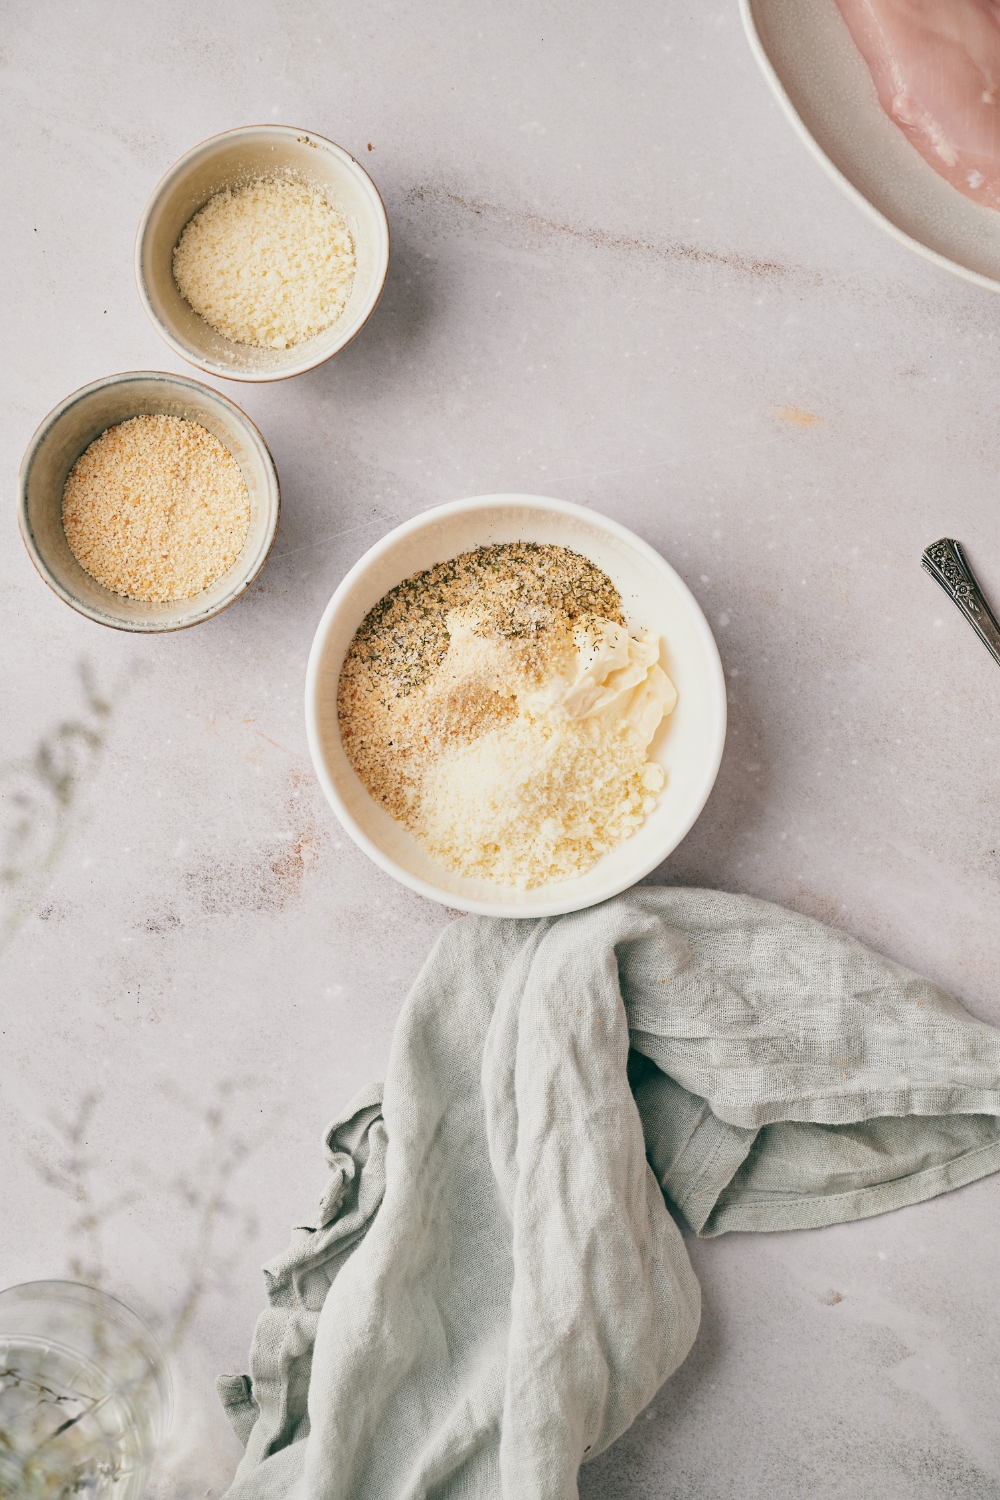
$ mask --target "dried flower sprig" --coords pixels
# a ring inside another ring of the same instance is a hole
[[[109,695],[98,690],[88,663],[80,663],[79,673],[83,702],[79,714],[61,721],[39,741],[33,753],[0,769],[0,951],[38,901],[52,875],[80,809],[81,794],[94,777],[110,730],[115,704],[127,686],[127,678]]]
[[[133,1187],[103,1198],[96,1183],[100,1158],[86,1149],[100,1101],[96,1092],[84,1095],[72,1117],[49,1116],[55,1150],[51,1161],[37,1151],[30,1156],[40,1179],[68,1195],[79,1208],[69,1227],[68,1276],[101,1289],[108,1281],[104,1243],[117,1213],[144,1197],[170,1194],[194,1221],[190,1243],[178,1251],[188,1274],[174,1306],[151,1320],[167,1355],[175,1356],[185,1341],[205,1294],[223,1285],[242,1245],[256,1234],[256,1217],[238,1202],[231,1180],[274,1126],[274,1112],[250,1133],[244,1133],[233,1119],[234,1099],[257,1080],[223,1080],[208,1103],[192,1098],[169,1081],[160,1090],[200,1124],[207,1140],[200,1158],[190,1171],[160,1180],[144,1163],[133,1163]],[[95,1421],[104,1407],[136,1405],[153,1397],[150,1373],[136,1376],[130,1350],[101,1350],[101,1328],[95,1318],[91,1335],[108,1389],[59,1390],[57,1381],[46,1382],[44,1369],[0,1359],[0,1494],[23,1500],[57,1500],[85,1494],[92,1500],[130,1500],[131,1469],[120,1432],[111,1424],[106,1434]],[[224,1248],[218,1233],[224,1222],[237,1227],[237,1244]],[[175,1483],[170,1486],[174,1500],[187,1500],[187,1489]],[[53,1421],[53,1402],[68,1409],[60,1424]]]

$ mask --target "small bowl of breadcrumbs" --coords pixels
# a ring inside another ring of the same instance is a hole
[[[229,399],[188,377],[142,371],[109,376],[73,393],[47,416],[29,443],[19,475],[19,522],[26,549],[40,574],[58,596],[88,618],[114,628],[145,633],[183,629],[217,615],[242,594],[264,566],[277,529],[280,499],[278,479],[270,452],[253,422]]]
[[[380,298],[389,262],[389,230],[382,199],[368,174],[343,147],[294,127],[261,124],[232,130],[200,143],[174,164],[155,188],[139,224],[135,249],[135,276],[140,299],[155,328],[175,352],[205,372],[228,379],[257,382],[280,380],[314,368],[342,349],[363,328]]]

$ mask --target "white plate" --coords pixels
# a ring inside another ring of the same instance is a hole
[[[522,495],[493,495],[454,502],[428,511],[394,530],[368,551],[342,581],[323,615],[312,646],[306,680],[306,720],[312,759],[323,789],[347,832],[383,870],[421,894],[462,910],[497,916],[538,917],[581,909],[615,895],[654,869],[684,838],[707,801],[721,761],[726,729],[726,689],[717,647],[701,609],[683,581],[655,550],[621,525],[586,508],[553,499]],[[662,723],[649,752],[663,766],[668,780],[653,812],[637,832],[578,878],[522,891],[454,874],[435,864],[406,830],[372,799],[349,763],[341,743],[337,715],[337,690],[342,662],[356,630],[369,610],[401,580],[478,546],[519,540],[566,546],[588,557],[608,574],[620,592],[627,622],[633,630],[653,629],[661,638],[661,663],[679,690],[676,710]]]
[[[743,22],[752,51],[780,104],[808,148],[842,190],[891,236],[939,266],[991,290],[1000,292],[1000,213],[969,200],[929,166],[880,107],[872,77],[833,0],[740,0]]]

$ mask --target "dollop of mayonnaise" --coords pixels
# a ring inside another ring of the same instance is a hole
[[[678,696],[672,681],[659,665],[659,639],[652,631],[635,638],[622,626],[606,620],[595,622],[593,628],[574,632],[575,657],[565,669],[539,688],[518,695],[519,706],[536,717],[565,715],[574,720],[606,715],[628,722],[644,747],[650,743],[663,717],[673,712]]]

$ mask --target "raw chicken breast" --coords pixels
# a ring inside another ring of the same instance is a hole
[[[836,0],[839,8],[872,74],[882,106],[927,162],[966,196],[997,209],[1000,204],[1000,0]]]

